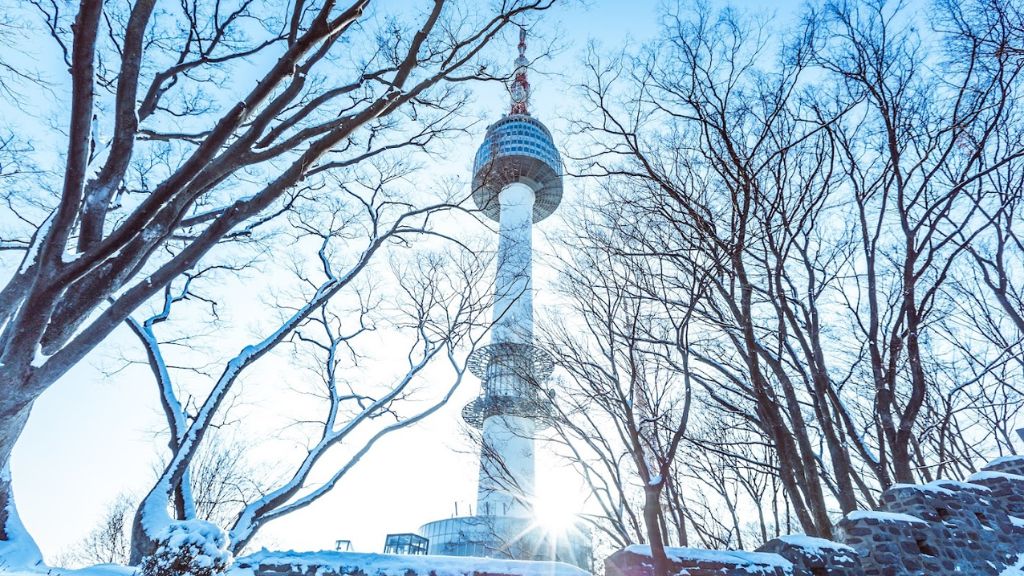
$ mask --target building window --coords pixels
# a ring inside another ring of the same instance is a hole
[[[422,555],[427,554],[429,543],[428,539],[417,534],[407,533],[399,534],[387,534],[384,549],[384,554],[399,554]]]

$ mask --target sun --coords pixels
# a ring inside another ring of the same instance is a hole
[[[537,527],[550,534],[566,534],[575,527],[578,520],[576,495],[554,492],[550,490],[536,494],[533,504],[533,519]]]

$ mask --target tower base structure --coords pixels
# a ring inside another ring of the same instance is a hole
[[[537,525],[530,518],[513,516],[491,515],[455,517],[423,524],[418,533],[429,540],[428,555],[465,556],[514,560],[562,562],[592,572],[593,560],[589,531],[580,523],[565,530],[553,531]]]

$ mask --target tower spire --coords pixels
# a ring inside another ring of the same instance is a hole
[[[518,47],[519,55],[515,62],[516,66],[514,78],[510,88],[511,100],[511,114],[521,114],[528,115],[529,90],[530,86],[527,77],[527,71],[528,61],[525,55],[527,34],[525,26],[520,26],[520,34]]]

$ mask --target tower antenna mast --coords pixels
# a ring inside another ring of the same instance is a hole
[[[525,55],[527,45],[526,40],[527,32],[525,26],[520,25],[520,30],[518,47],[519,55],[515,61],[516,67],[513,81],[510,87],[511,100],[511,114],[518,114],[529,115],[528,106],[530,94],[530,86],[527,76],[528,66],[529,62]]]

